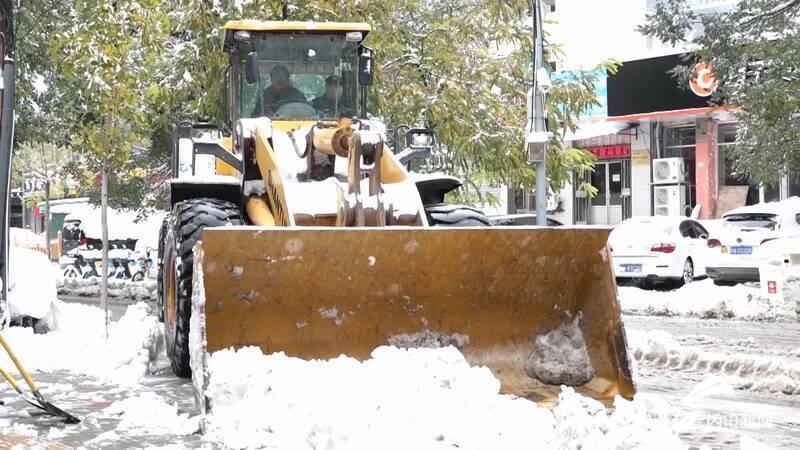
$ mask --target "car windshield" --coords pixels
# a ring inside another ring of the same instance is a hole
[[[776,215],[772,214],[744,213],[740,214],[733,214],[724,217],[724,223],[729,226],[753,228],[763,228],[771,230],[775,230],[778,224]]]
[[[296,33],[279,35],[267,35],[262,39],[256,38],[260,79],[257,83],[248,84],[246,78],[246,56],[250,49],[242,49],[239,56],[239,97],[240,117],[248,118],[264,116],[277,120],[284,119],[336,119],[356,116],[357,94],[356,71],[357,43],[346,41],[343,35],[320,35]]]

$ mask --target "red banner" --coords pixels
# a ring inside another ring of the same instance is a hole
[[[630,144],[620,144],[616,145],[593,147],[588,149],[597,159],[606,159],[625,158],[630,157],[631,151]]]

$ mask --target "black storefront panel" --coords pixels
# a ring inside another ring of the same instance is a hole
[[[608,117],[707,107],[709,98],[698,96],[691,91],[687,83],[685,89],[678,84],[678,80],[669,73],[675,66],[687,64],[679,54],[660,57],[624,62],[616,74],[608,76]]]

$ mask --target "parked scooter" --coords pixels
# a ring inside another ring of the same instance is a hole
[[[122,245],[112,245],[112,248],[109,252],[109,262],[111,266],[109,272],[109,277],[113,277],[119,279],[130,279],[132,276],[129,266],[130,255],[131,253],[124,244]]]
[[[146,276],[153,263],[150,257],[151,248],[148,248],[144,254],[134,253],[130,248],[128,242],[116,242],[110,245],[108,259],[109,267],[108,278],[127,279],[138,281],[143,280]],[[96,245],[99,240],[89,240],[88,242],[71,250],[61,257],[59,261],[64,278],[78,278],[101,277],[102,267],[102,252]]]
[[[144,252],[136,252],[132,258],[128,262],[130,270],[132,274],[132,281],[143,281],[149,272],[154,266],[154,262],[151,257],[152,251],[152,247],[148,247]]]

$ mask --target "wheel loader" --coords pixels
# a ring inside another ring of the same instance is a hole
[[[423,129],[407,129],[402,149],[388,146],[386,125],[366,114],[375,65],[373,51],[362,43],[371,29],[369,24],[242,20],[226,23],[223,48],[229,60],[225,73],[225,125],[221,129],[204,122],[177,125],[170,191],[172,210],[162,228],[159,249],[159,303],[166,331],[167,349],[175,375],[192,378],[202,392],[206,355],[221,349],[257,346],[265,353],[280,352],[309,360],[345,355],[364,360],[379,345],[417,346],[456,345],[471,364],[490,367],[506,392],[544,403],[557,397],[560,383],[541,379],[528,368],[538,338],[577,322],[591,363],[592,376],[574,384],[579,392],[603,400],[634,395],[611,263],[605,247],[609,229],[585,228],[488,227],[480,214],[468,207],[442,204],[444,193],[459,183],[451,177],[416,177],[403,165],[408,158],[429,152],[433,133]]]

